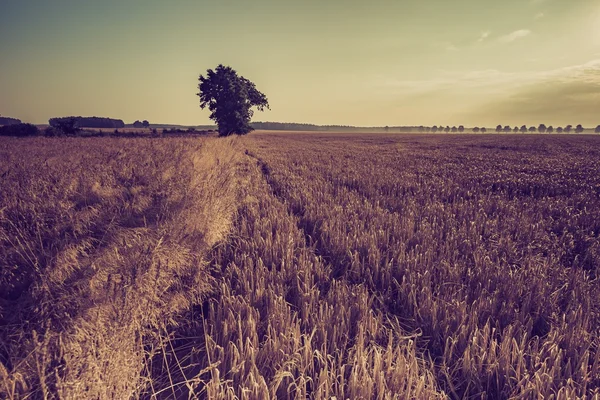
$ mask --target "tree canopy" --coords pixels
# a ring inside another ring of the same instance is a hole
[[[253,114],[252,107],[256,106],[260,112],[269,107],[267,97],[255,88],[255,84],[239,74],[231,67],[220,64],[213,70],[208,68],[206,76],[199,75],[199,90],[200,106],[203,110],[206,106],[211,111],[210,118],[217,123],[220,136],[227,136],[233,134],[246,134],[253,130],[250,121]]]
[[[4,126],[11,125],[20,124],[21,122],[21,120],[14,118],[0,116],[0,125]]]

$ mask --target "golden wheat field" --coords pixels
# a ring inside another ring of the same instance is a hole
[[[0,140],[0,398],[123,399],[600,399],[600,137],[529,135],[431,135],[256,132],[239,138],[33,138]]]

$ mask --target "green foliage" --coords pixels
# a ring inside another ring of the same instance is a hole
[[[9,125],[20,124],[21,122],[21,120],[14,118],[0,116],[0,125]]]
[[[50,125],[59,129],[65,128],[70,129],[75,127],[80,128],[124,128],[125,126],[123,121],[119,119],[114,119],[103,117],[95,117],[70,116],[68,117],[63,117],[53,118],[48,121]],[[71,135],[77,133],[77,131],[73,131],[69,132],[65,131],[65,134]],[[59,127],[60,124],[63,128]]]
[[[572,130],[572,125],[567,125],[566,127],[565,125],[564,132],[566,133],[570,133]]]
[[[198,88],[199,88],[200,107],[203,109],[207,107],[211,111],[210,118],[217,123],[220,136],[228,136],[234,134],[246,134],[253,130],[250,121],[253,114],[251,107],[256,106],[259,111],[263,111],[265,108],[269,109],[268,101],[265,95],[256,89],[255,84],[240,75],[230,67],[220,64],[215,70],[209,69],[206,76],[200,75]]]
[[[59,118],[52,118],[48,121],[50,126],[58,131],[55,136],[57,136],[61,133],[65,135],[73,135],[77,134],[80,130],[80,126],[78,124],[78,117],[61,117]]]
[[[0,136],[15,136],[19,137],[32,136],[39,134],[39,130],[35,125],[24,123],[14,124],[10,125],[0,126]]]

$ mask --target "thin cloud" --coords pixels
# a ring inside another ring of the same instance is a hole
[[[484,41],[490,36],[491,32],[489,31],[485,31],[483,32],[482,32],[477,40],[478,43],[480,43]]]
[[[529,29],[520,29],[522,30],[517,30],[501,37],[498,40],[499,42],[504,43],[510,43],[528,36],[532,33]]]
[[[433,44],[434,47],[443,49],[448,52],[454,52],[460,50],[458,46],[457,46],[451,42],[438,42]]]
[[[537,123],[541,122],[557,125],[568,123],[573,125],[581,123],[587,126],[597,126],[597,106],[600,102],[600,57],[586,63],[555,69],[532,71],[508,72],[495,69],[477,70],[465,72],[438,70],[436,74],[429,79],[399,79],[385,75],[374,76],[369,85],[374,89],[384,102],[405,109],[413,109],[416,116],[423,109],[439,106],[440,112],[451,121],[458,123],[489,124],[502,120],[509,124]]]
[[[587,63],[553,70],[519,74],[513,76],[514,80],[508,85],[510,89],[508,96],[502,96],[481,107],[470,113],[468,117],[480,121],[489,119],[491,115],[498,120],[503,120],[512,124],[521,121],[544,121],[551,124],[578,123],[596,126],[597,122],[597,106],[600,102],[600,60],[594,60]]]
[[[544,17],[546,15],[542,12],[539,13],[538,13],[534,16],[534,20],[538,20]]]
[[[497,89],[503,92],[512,92],[527,85],[567,82],[578,82],[585,84],[600,85],[600,58],[584,64],[542,71],[506,72],[494,69],[478,70],[460,73],[447,71],[441,71],[436,78],[424,80],[400,80],[387,77],[380,77],[374,82],[374,86],[393,90],[399,94],[410,95],[422,93],[436,92],[442,90],[461,90],[466,88],[479,89]]]

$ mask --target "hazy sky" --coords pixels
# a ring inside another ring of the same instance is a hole
[[[595,126],[600,123],[600,0],[398,0],[394,1],[310,0],[224,0],[202,1],[106,0],[0,0],[0,114],[36,123],[45,123],[51,116],[96,115],[123,119],[127,123],[143,118],[155,123],[209,124],[208,111],[200,109],[197,94],[198,75],[221,63],[232,66],[266,94],[273,110],[255,114],[254,120],[362,125],[430,125],[563,124]]]

